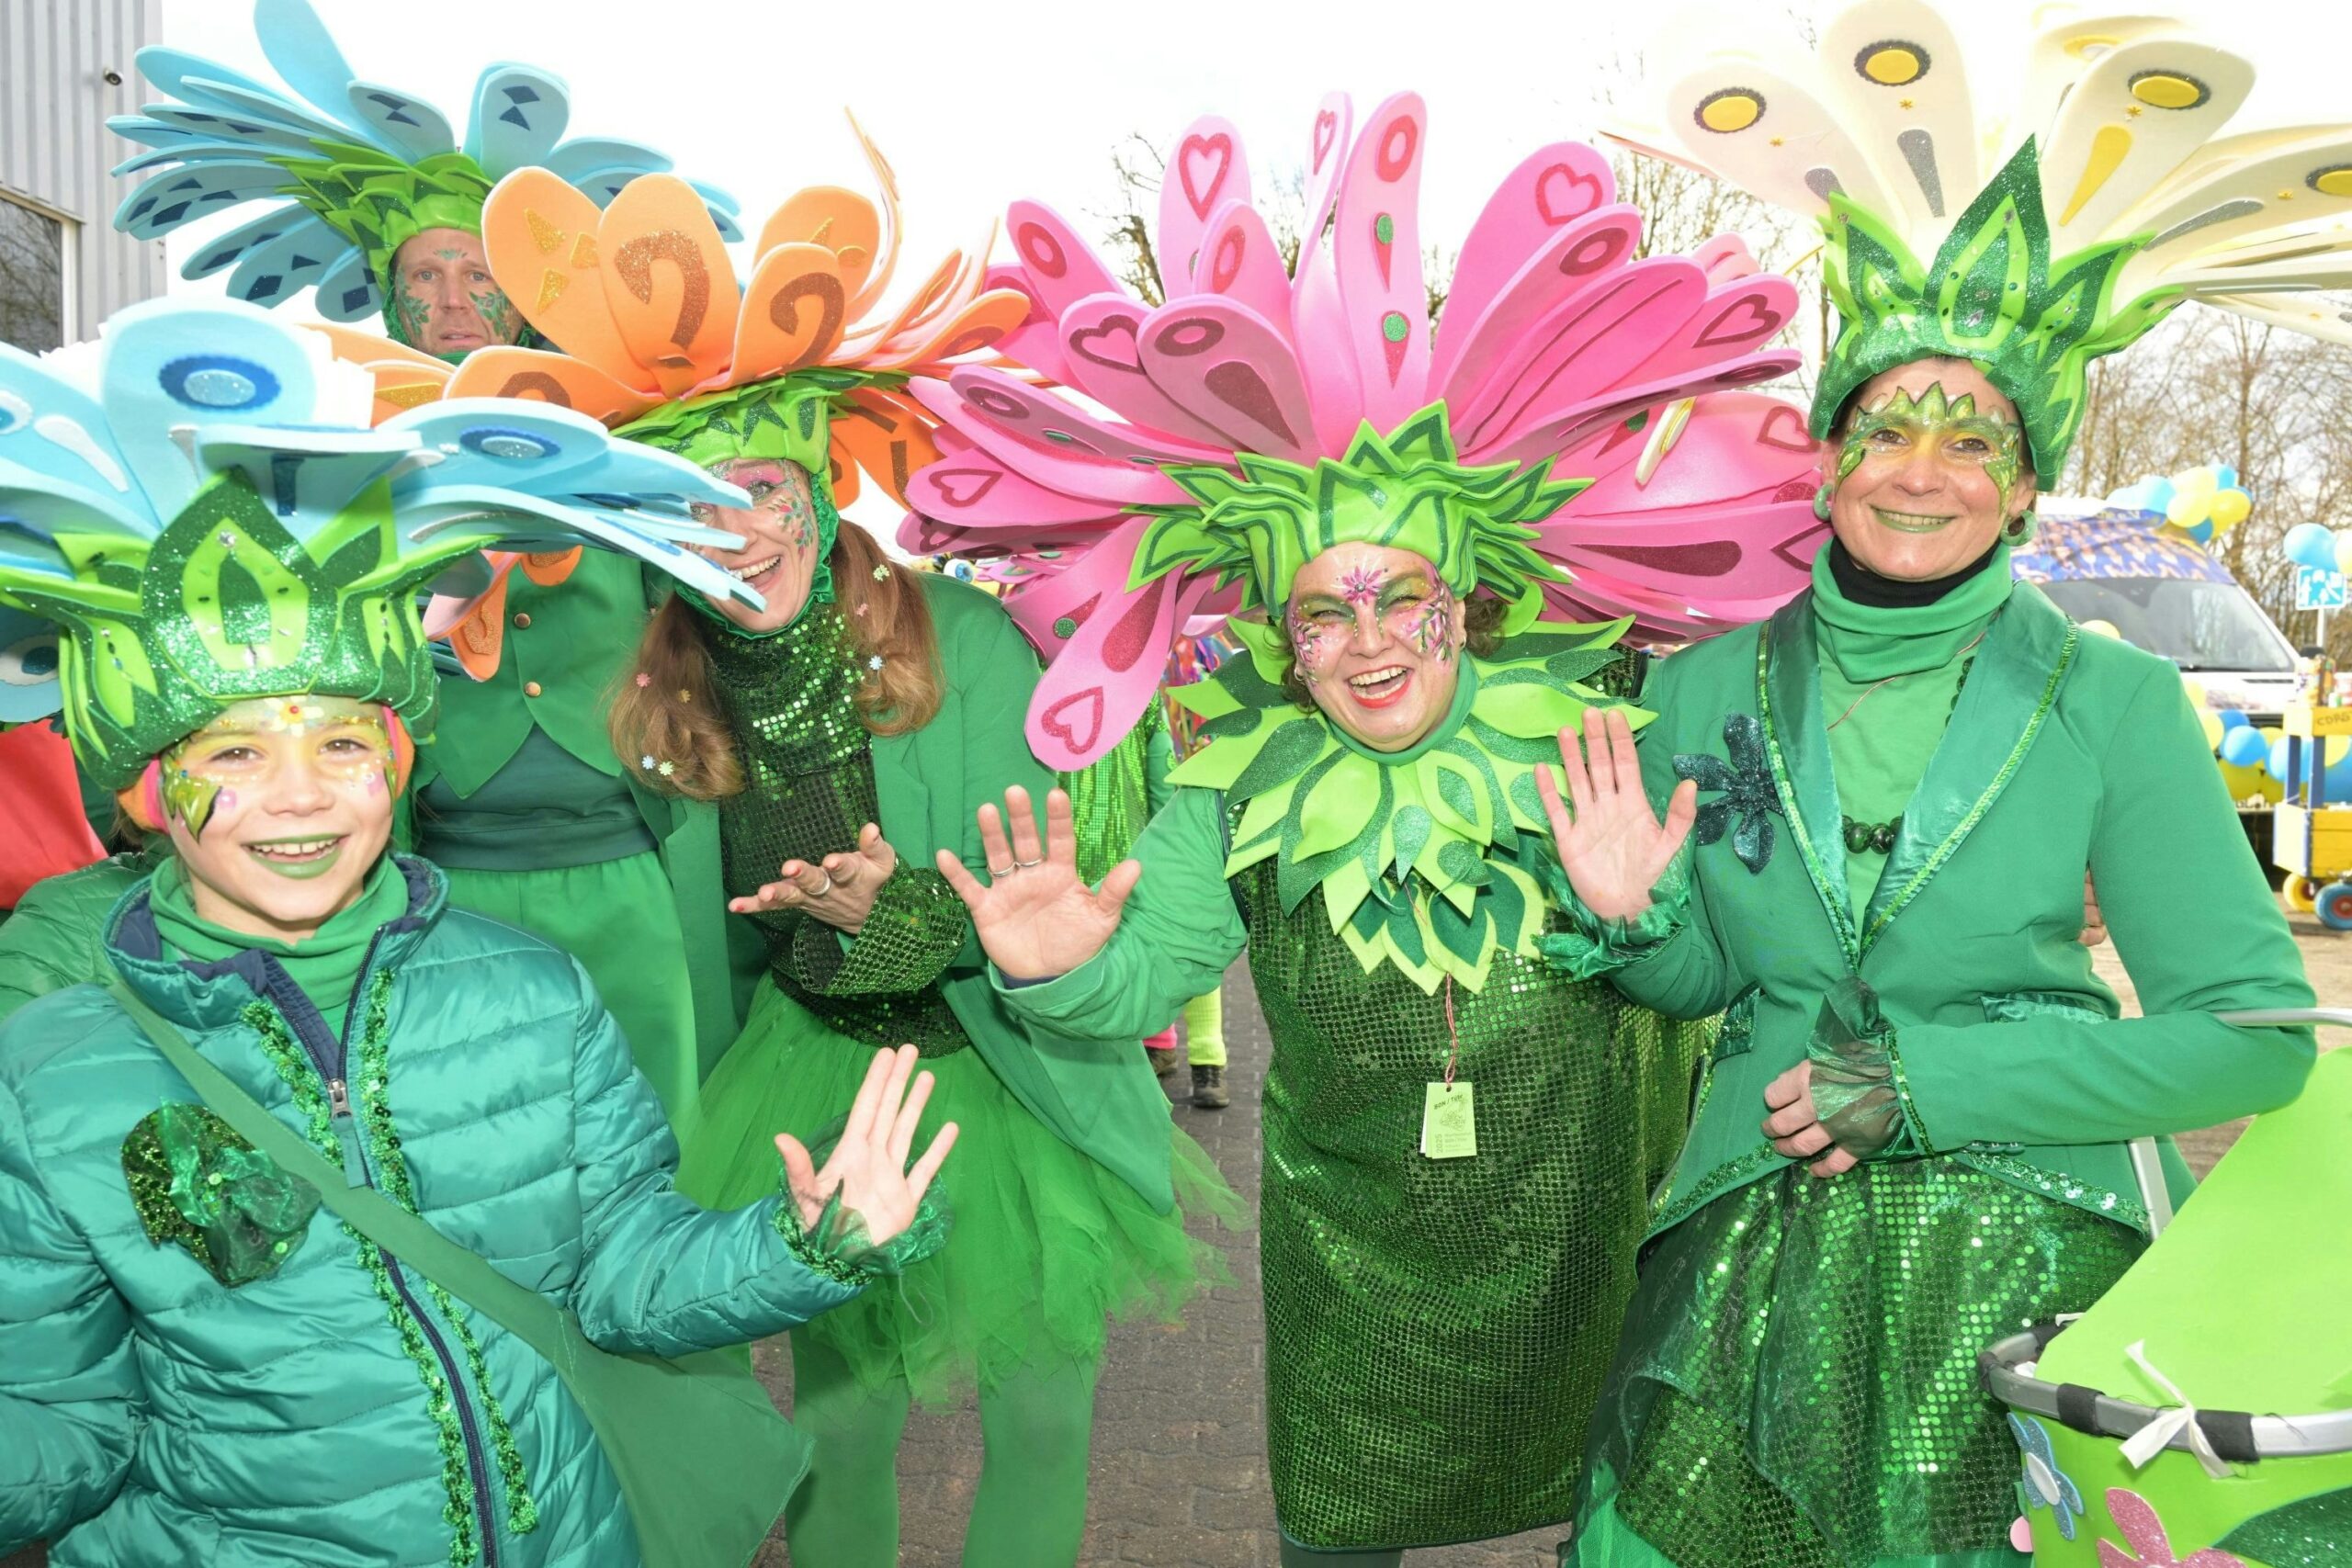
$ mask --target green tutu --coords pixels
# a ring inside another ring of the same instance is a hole
[[[1200,1145],[1180,1131],[1172,1132],[1177,1208],[1163,1216],[1130,1187],[1057,1136],[1020,1105],[973,1048],[922,1060],[936,1080],[915,1146],[920,1151],[943,1122],[957,1122],[961,1135],[938,1178],[953,1224],[941,1253],[796,1330],[841,1355],[868,1389],[903,1381],[924,1404],[953,1403],[1028,1368],[1101,1359],[1108,1319],[1146,1311],[1170,1321],[1198,1288],[1232,1282],[1218,1251],[1184,1232],[1187,1207],[1238,1221],[1238,1201]],[[698,1114],[683,1134],[679,1189],[711,1209],[741,1206],[776,1190],[780,1168],[773,1138],[784,1132],[808,1142],[843,1117],[873,1059],[873,1048],[837,1033],[763,978],[742,1034],[706,1082]]]

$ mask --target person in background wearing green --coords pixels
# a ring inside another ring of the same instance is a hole
[[[0,347],[0,503],[26,532],[0,571],[0,599],[56,624],[68,648],[58,693],[79,761],[172,855],[117,899],[102,923],[104,980],[47,994],[0,1025],[0,1554],[45,1538],[56,1568],[184,1568],[209,1562],[445,1562],[454,1568],[631,1568],[640,1528],[572,1380],[419,1246],[393,1251],[337,1209],[336,1175],[509,1291],[566,1311],[595,1347],[672,1358],[795,1327],[937,1247],[944,1222],[922,1205],[955,1131],[913,1152],[931,1083],[911,1049],[872,1054],[830,1153],[779,1136],[781,1187],[731,1212],[707,1212],[673,1190],[677,1149],[650,1089],[578,963],[530,935],[452,908],[431,863],[388,852],[394,812],[436,696],[414,598],[420,585],[498,538],[616,540],[726,596],[730,580],[684,550],[685,505],[742,499],[687,464],[613,440],[594,422],[534,402],[477,402],[366,429],[367,376],[322,357],[323,342],[240,303],[156,300],[114,317],[99,351],[42,360]],[[234,1129],[272,1131],[317,1174],[290,1170]]]
[[[529,555],[450,631],[437,736],[418,756],[409,843],[447,874],[452,903],[541,936],[582,961],[670,1115],[689,1108],[703,1075],[734,1035],[755,966],[755,942],[723,909],[713,811],[650,791],[612,751],[605,715],[663,580],[614,552],[568,550]],[[551,73],[502,62],[486,69],[475,96],[475,121],[462,148],[367,112],[384,89],[362,89],[306,0],[270,0],[255,11],[260,45],[289,89],[273,88],[177,51],[141,51],[149,81],[177,98],[113,123],[118,133],[158,144],[141,163],[172,165],[171,181],[206,178],[215,142],[169,133],[189,115],[222,109],[296,134],[298,148],[243,149],[284,168],[288,199],[197,255],[192,274],[231,269],[231,294],[273,307],[316,282],[319,310],[337,321],[379,311],[393,341],[449,364],[539,341],[491,272],[481,231],[483,203],[499,176],[531,164],[600,175],[590,187],[605,201],[633,174],[669,166],[652,150],[602,139],[563,141],[569,91]],[[143,236],[181,222],[133,194],[119,219]],[[707,191],[715,219],[732,234],[731,202]],[[210,81],[243,88],[232,105],[216,101]],[[442,122],[427,106],[410,103],[409,118]],[[330,139],[317,129],[322,115],[345,133]]]

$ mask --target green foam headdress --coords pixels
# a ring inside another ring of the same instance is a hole
[[[2311,294],[2352,284],[2352,230],[2331,226],[2352,211],[2352,135],[2340,126],[2217,136],[2252,89],[2253,66],[2161,16],[2068,21],[2033,42],[2011,139],[1985,135],[1950,26],[1925,0],[1860,0],[1826,27],[1811,59],[1778,60],[1770,43],[1723,43],[1720,29],[1685,29],[1665,43],[1668,124],[1628,143],[1691,164],[1822,223],[1826,282],[1840,327],[1821,370],[1810,426],[1826,437],[1856,389],[1879,373],[1928,355],[1971,358],[2018,407],[2041,485],[2055,486],[2081,422],[2088,363],[2130,345],[2184,300],[2198,299],[2269,323],[2352,344],[2352,321]]]
[[[587,417],[541,402],[475,398],[429,405],[368,430],[369,378],[328,357],[325,339],[235,302],[161,299],[126,310],[109,321],[102,343],[41,360],[0,344],[0,644],[17,671],[52,670],[53,681],[11,682],[9,717],[62,710],[81,763],[101,784],[116,789],[134,781],[149,759],[240,700],[301,694],[334,694],[390,705],[421,735],[433,719],[436,680],[415,601],[420,587],[460,566],[495,542],[526,551],[594,544],[634,554],[709,593],[753,596],[677,541],[713,537],[690,521],[690,503],[741,504],[742,494],[671,456],[617,440]]]
[[[1431,561],[1449,588],[1464,598],[1482,585],[1520,608],[1510,628],[1518,631],[1539,613],[1542,582],[1565,580],[1566,573],[1536,551],[1534,527],[1589,486],[1589,479],[1553,480],[1550,461],[1463,466],[1442,402],[1418,412],[1386,437],[1364,423],[1340,458],[1322,458],[1311,467],[1245,451],[1234,455],[1238,472],[1218,465],[1167,466],[1162,472],[1200,503],[1199,509],[1170,512],[1150,524],[1136,552],[1130,586],[1138,586],[1178,568],[1242,583],[1242,606],[1282,609],[1300,569],[1339,544],[1370,544],[1409,550]]]
[[[221,63],[163,46],[141,50],[137,62],[149,82],[175,99],[108,119],[109,130],[151,149],[117,165],[116,175],[164,171],[131,190],[116,211],[115,226],[141,239],[158,239],[190,221],[252,200],[272,202],[260,215],[195,252],[182,276],[197,279],[230,269],[230,295],[271,307],[314,285],[319,310],[332,321],[353,321],[380,310],[397,337],[401,330],[388,299],[391,262],[401,244],[422,231],[447,227],[479,234],[488,191],[514,170],[542,165],[568,178],[603,206],[632,177],[671,168],[662,154],[637,143],[601,138],[561,141],[568,118],[568,89],[559,76],[533,67],[496,62],[479,77],[462,146],[446,116],[418,97],[358,79],[307,0],[256,0],[255,28],[262,51],[287,85],[269,85]],[[723,191],[697,185],[724,236],[740,240],[735,204]]]

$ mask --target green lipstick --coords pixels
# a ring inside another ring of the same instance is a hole
[[[305,880],[318,877],[336,863],[345,841],[343,836],[311,836],[308,837],[259,841],[244,846],[252,859],[275,874],[289,878]],[[261,852],[267,847],[291,845],[324,845],[319,852],[295,859]]]

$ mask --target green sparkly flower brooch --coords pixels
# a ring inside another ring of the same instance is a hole
[[[1760,874],[1770,858],[1776,839],[1770,817],[1783,810],[1765,758],[1760,724],[1752,715],[1735,714],[1725,717],[1723,731],[1729,761],[1708,754],[1677,753],[1672,761],[1677,779],[1695,781],[1702,791],[1722,792],[1723,798],[1700,806],[1691,835],[1698,844],[1708,845],[1722,840],[1730,827],[1734,853],[1751,874]]]
[[[123,1144],[122,1162],[135,1210],[153,1245],[178,1244],[222,1284],[232,1288],[267,1278],[300,1247],[322,1199],[314,1188],[285,1174],[268,1156],[254,1149],[209,1109],[196,1105],[169,1102],[141,1120]]]
[[[1615,645],[1627,622],[1583,626],[1538,622],[1507,637],[1491,660],[1468,659],[1463,679],[1475,684],[1458,725],[1389,760],[1347,745],[1319,710],[1301,710],[1268,675],[1283,664],[1282,633],[1258,622],[1235,619],[1227,625],[1253,656],[1227,659],[1211,679],[1175,689],[1175,699],[1201,718],[1201,748],[1170,776],[1176,784],[1219,789],[1240,812],[1225,870],[1228,878],[1268,858],[1277,858],[1277,891],[1286,912],[1319,886],[1329,919],[1367,973],[1389,963],[1428,993],[1449,976],[1479,989],[1498,949],[1534,958],[1548,908],[1537,874],[1554,854],[1534,778],[1539,767],[1558,761],[1557,730],[1580,722],[1586,705],[1611,700],[1579,682],[1623,656]],[[1628,709],[1636,726],[1652,716]]]

